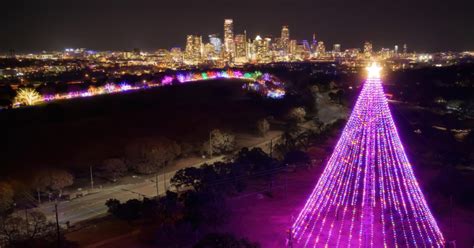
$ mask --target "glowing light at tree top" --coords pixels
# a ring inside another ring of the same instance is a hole
[[[379,67],[373,63],[368,69],[368,76],[351,115],[335,148],[320,178],[292,227],[292,238],[294,247],[444,247],[444,238],[429,209],[404,150],[389,109],[382,87]]]

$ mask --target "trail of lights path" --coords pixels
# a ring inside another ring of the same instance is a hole
[[[293,225],[291,230],[293,247],[444,247],[444,238],[428,207],[406,155],[388,106],[387,100],[384,94],[378,69],[374,64],[369,70],[369,75],[346,126],[319,180]]]
[[[228,70],[224,71],[216,71],[196,72],[178,73],[175,75],[167,75],[162,78],[160,82],[143,82],[139,84],[120,83],[118,84],[108,83],[100,87],[91,86],[86,90],[70,92],[61,94],[47,95],[43,95],[41,99],[31,104],[25,104],[28,105],[37,105],[45,102],[86,97],[126,92],[177,84],[185,84],[193,82],[220,79],[240,79],[249,81],[249,83],[243,86],[245,89],[252,90],[264,95],[267,97],[276,99],[283,98],[285,94],[284,84],[268,73],[261,73],[260,71],[250,72],[243,72],[236,70]],[[12,107],[16,108],[23,106],[20,102],[16,102]]]

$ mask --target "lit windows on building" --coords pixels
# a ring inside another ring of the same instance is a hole
[[[288,26],[287,27],[286,25],[282,27],[280,41],[281,44],[280,47],[282,50],[284,54],[284,55],[288,54],[289,50],[290,36],[290,32]]]
[[[184,60],[185,63],[191,65],[196,65],[200,63],[202,58],[202,52],[203,48],[202,45],[202,37],[198,35],[188,35],[187,38],[185,53]]]
[[[222,48],[222,44],[221,40],[218,36],[217,34],[212,34],[210,35],[209,36],[209,43],[212,44],[216,53],[220,53]]]
[[[247,62],[247,49],[246,34],[238,34],[236,35],[235,36],[235,62],[241,64]]]
[[[319,41],[317,44],[317,50],[316,48],[317,57],[324,57],[326,54],[326,50],[325,45],[323,41]]]
[[[234,37],[233,24],[233,20],[231,19],[225,19],[224,22],[224,47],[226,55],[226,57],[230,57],[231,58],[235,57],[235,50]]]
[[[371,42],[366,41],[364,44],[364,55],[366,58],[370,58],[373,54],[373,47]]]

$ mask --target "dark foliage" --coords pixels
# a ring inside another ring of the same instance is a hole
[[[210,233],[201,239],[198,243],[194,245],[194,248],[257,248],[261,246],[256,243],[252,243],[246,239],[239,239],[231,234],[225,233]]]
[[[308,154],[305,152],[298,150],[292,150],[286,154],[284,159],[283,162],[286,165],[304,166],[308,166],[311,162],[311,160]]]
[[[273,174],[273,170],[277,170],[281,167],[281,163],[271,157],[260,148],[252,148],[254,149],[243,148],[237,155],[235,161],[227,163],[220,162],[210,165],[204,165],[199,168],[192,167],[179,170],[171,180],[172,185],[173,185],[179,189],[190,187],[197,191],[206,191],[210,189],[220,191],[242,191],[245,187],[245,178],[254,175],[259,175],[268,172],[264,178],[271,179]]]
[[[143,198],[145,199],[142,201],[135,199],[129,200],[123,204],[119,201],[115,199],[111,199],[107,200],[106,205],[108,208],[108,212],[121,219],[129,221],[136,220],[144,216],[144,213],[150,213],[152,209],[154,209],[157,205],[156,201],[147,198]]]
[[[201,226],[204,225],[214,228],[226,222],[229,215],[228,209],[226,205],[226,201],[224,195],[218,192],[210,192],[212,191],[203,192],[189,191],[184,194],[183,198],[184,210],[184,220],[189,223],[190,223],[193,228],[196,229]]]

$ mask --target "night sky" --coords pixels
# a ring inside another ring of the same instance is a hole
[[[252,38],[257,34],[266,34],[278,36],[282,25],[289,25],[291,38],[311,40],[312,33],[316,33],[318,40],[323,40],[328,48],[332,48],[332,43],[340,43],[343,49],[361,46],[365,40],[373,41],[375,49],[383,47],[393,48],[393,45],[407,43],[410,51],[455,51],[474,50],[474,0],[397,0],[385,1],[299,0],[175,0],[169,1],[159,0],[8,0],[2,1],[0,21],[1,28],[0,43],[0,51],[4,52],[13,49],[18,52],[32,52],[44,50],[61,50],[67,47],[81,47],[98,50],[130,50],[136,47],[146,51],[153,51],[159,48],[183,47],[186,34],[201,34],[206,36],[211,33],[218,33],[222,36],[224,18],[233,18],[235,33],[243,33],[245,28]]]

